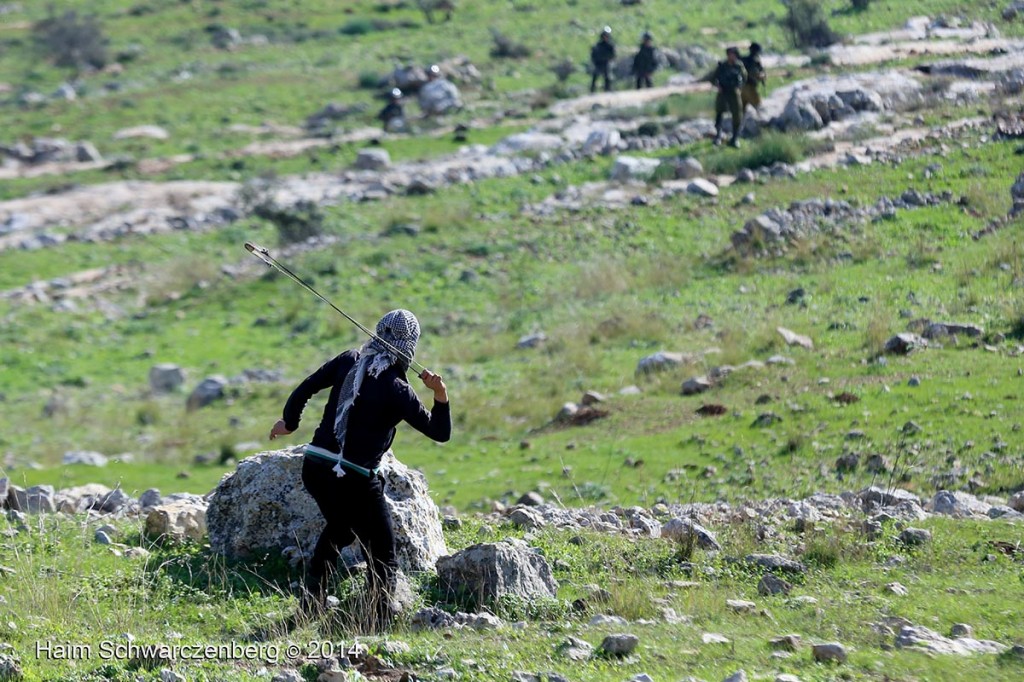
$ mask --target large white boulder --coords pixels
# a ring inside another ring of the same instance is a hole
[[[233,473],[223,478],[212,495],[207,516],[210,543],[213,551],[235,558],[248,557],[262,551],[280,551],[288,547],[297,547],[305,554],[310,554],[324,525],[324,520],[315,502],[304,489],[301,480],[303,455],[296,449],[260,453],[244,459]],[[433,571],[437,559],[447,553],[437,506],[429,496],[426,480],[423,474],[405,465],[388,453],[382,461],[385,498],[395,532],[399,566],[404,572]]]
[[[442,590],[451,596],[471,600],[479,604],[492,604],[507,595],[528,599],[556,596],[558,586],[543,555],[520,539],[507,539],[497,543],[484,543],[471,546],[453,555],[443,557],[436,563]]]
[[[659,159],[642,157],[620,156],[615,161],[611,170],[611,179],[618,182],[645,181],[653,177],[661,163]]]

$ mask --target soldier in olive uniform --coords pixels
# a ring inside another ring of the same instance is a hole
[[[733,46],[727,49],[727,60],[719,63],[715,69],[702,79],[718,87],[715,105],[716,120],[715,125],[716,130],[715,145],[721,144],[724,113],[729,112],[732,118],[732,135],[729,145],[735,147],[739,146],[738,138],[743,118],[743,112],[741,94],[741,89],[747,79],[747,75],[740,58],[739,50]]]
[[[750,46],[748,55],[742,58],[742,62],[747,74],[747,78],[741,90],[742,106],[745,112],[747,106],[750,105],[759,110],[762,101],[759,89],[766,83],[766,72],[761,60],[762,46],[754,41]]]

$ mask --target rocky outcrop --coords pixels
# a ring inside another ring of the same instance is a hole
[[[947,638],[923,626],[908,625],[901,628],[895,640],[895,647],[920,650],[933,654],[940,654],[966,656],[976,654],[996,654],[1004,652],[1008,647],[1002,643],[986,640],[978,640],[968,637],[964,637],[953,639]]]
[[[160,394],[171,393],[177,390],[185,383],[186,377],[184,370],[177,365],[169,363],[162,363],[153,366],[149,371],[148,377],[150,389],[153,393]]]
[[[507,595],[528,599],[543,597],[555,598],[558,586],[544,557],[536,550],[530,547],[523,540],[511,539],[496,543],[484,543],[471,546],[453,555],[440,558],[436,563],[442,591],[453,598],[469,600],[478,604],[491,604]]]
[[[261,551],[279,551],[295,546],[304,554],[310,554],[323,527],[323,519],[316,504],[301,484],[302,455],[297,451],[283,450],[257,454],[240,462],[235,472],[225,477],[213,492],[207,517],[212,550],[230,557],[249,557]],[[438,509],[429,496],[425,477],[388,454],[382,461],[381,475],[384,481],[385,498],[394,528],[399,564],[403,571],[432,571],[437,559],[447,553]],[[350,563],[358,562],[360,553],[354,546],[342,555]]]
[[[877,112],[903,109],[922,101],[922,86],[917,80],[896,71],[857,74],[840,76],[822,76],[797,82],[774,91],[764,102],[763,113],[773,127],[786,131],[811,131],[823,128],[833,122],[841,121],[865,112]]]

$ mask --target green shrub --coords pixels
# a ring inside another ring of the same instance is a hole
[[[786,13],[781,22],[784,29],[789,35],[794,45],[799,48],[819,48],[826,47],[838,41],[838,36],[829,26],[825,16],[824,10],[819,0],[782,0],[786,8]]]
[[[869,7],[871,0],[851,0],[851,4],[854,10],[859,12],[867,10]]]
[[[48,17],[38,22],[33,26],[32,31],[37,47],[52,58],[56,66],[76,69],[89,68],[101,69],[107,64],[107,40],[97,19],[93,16],[80,16],[76,11],[69,11],[60,16],[51,13]]]
[[[373,21],[369,19],[362,18],[351,20],[342,26],[338,31],[343,35],[353,36],[364,35],[374,32],[376,28]]]
[[[702,160],[706,170],[716,173],[733,174],[744,168],[753,169],[767,167],[779,162],[789,164],[797,163],[817,148],[816,144],[805,136],[773,132],[762,135],[738,151],[730,149],[725,150],[721,149],[715,151],[707,158]]]

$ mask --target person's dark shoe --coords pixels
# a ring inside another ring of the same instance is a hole
[[[715,136],[712,141],[712,144],[717,147],[721,145],[722,143],[722,138],[719,136]]]
[[[740,148],[740,143],[738,139],[733,138],[729,143],[729,146],[736,149]]]

